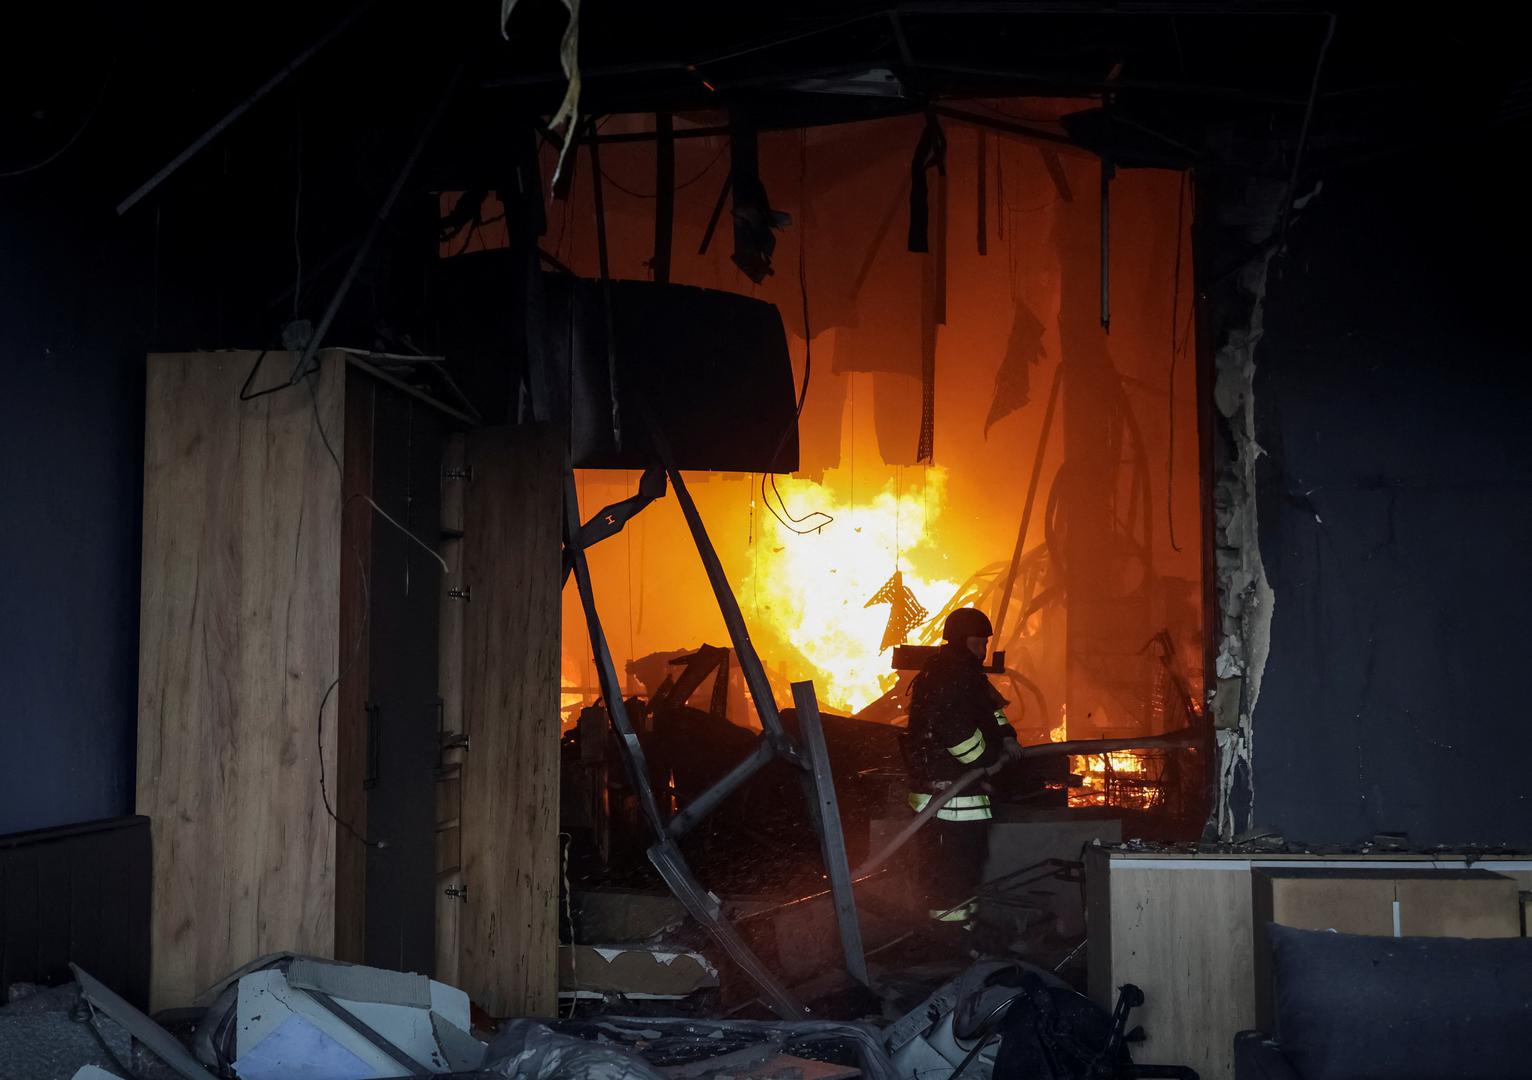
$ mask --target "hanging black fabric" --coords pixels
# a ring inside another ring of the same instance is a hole
[[[1005,353],[997,370],[992,401],[985,420],[984,431],[986,438],[991,426],[1008,415],[1030,403],[1031,369],[1040,362],[1045,350],[1043,342],[1044,326],[1024,301],[1018,300],[1015,305],[1012,324]]]
[[[911,162],[910,217],[908,236],[908,251],[925,253],[929,251],[929,170],[935,168],[941,176],[945,176],[946,138],[934,114],[929,115]]]
[[[946,138],[934,114],[929,114],[911,164],[910,214],[908,247],[911,252],[929,253],[922,266],[921,329],[921,360],[922,404],[916,455],[917,462],[929,463],[934,460],[934,430],[936,327],[945,322],[945,313]],[[930,255],[930,209],[928,174],[933,167],[938,173],[938,214],[937,247],[934,257]]]
[[[758,284],[773,273],[771,259],[776,243],[774,232],[790,223],[790,216],[772,208],[759,174],[757,131],[753,123],[738,113],[730,113],[730,137],[732,212],[734,231],[734,249],[731,259],[750,280]]]

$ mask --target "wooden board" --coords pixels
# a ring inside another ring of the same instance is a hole
[[[546,427],[478,431],[469,438],[468,461],[475,473],[465,507],[464,574],[472,596],[464,611],[463,718],[472,745],[463,764],[461,828],[462,884],[469,892],[461,913],[460,986],[494,1016],[553,1015],[557,993],[558,801],[561,455],[557,441]]]
[[[372,574],[373,511],[362,495],[371,495],[373,474],[373,441],[377,383],[349,369],[346,378],[344,465],[344,496],[340,582],[340,655],[344,658],[345,676],[335,691],[337,746],[335,805],[338,816],[352,827],[356,835],[342,828],[337,834],[336,877],[335,958],[358,964],[365,960],[367,850],[359,838],[367,835],[367,717],[370,658],[368,627],[368,584]]]
[[[442,538],[438,548],[449,567],[443,576],[440,596],[438,693],[441,699],[441,730],[444,736],[462,732],[463,627],[466,602],[453,597],[450,591],[463,589],[463,534],[466,479],[466,435],[453,432],[443,442],[440,510]],[[461,951],[459,927],[462,904],[456,893],[461,887],[461,828],[456,824],[448,830],[446,822],[459,822],[461,814],[461,766],[465,752],[459,748],[441,751],[437,796],[436,978],[457,985]]]
[[[242,402],[238,393],[256,353],[152,355],[147,376],[137,809],[151,818],[154,871],[151,1008],[182,1005],[226,972],[264,953],[287,948],[328,957],[335,946],[335,829],[320,800],[320,763],[334,784],[336,742],[333,699],[322,736],[317,735],[321,699],[339,667],[340,473],[321,439],[320,422],[338,453],[343,445],[342,358],[327,355],[311,392],[307,385]],[[257,386],[286,373],[293,358],[272,353]]]
[[[1149,1038],[1133,1050],[1136,1061],[1191,1066],[1206,1080],[1233,1080],[1233,1035],[1258,1027],[1255,977],[1256,947],[1252,869],[1346,868],[1455,873],[1465,868],[1461,858],[1445,852],[1436,857],[1400,854],[1316,856],[1264,854],[1254,860],[1233,855],[1195,855],[1091,848],[1086,855],[1089,995],[1107,1010],[1113,1006],[1118,986],[1130,981],[1145,991],[1146,1005],[1134,1013],[1130,1024],[1141,1024]],[[1521,881],[1532,875],[1525,860],[1476,859],[1472,865]]]
[[[1249,872],[1234,870],[1137,869],[1111,872],[1104,897],[1101,873],[1092,874],[1086,889],[1091,921],[1090,993],[1099,1004],[1111,1009],[1118,986],[1133,982],[1145,992],[1146,1004],[1133,1013],[1131,1024],[1143,1026],[1148,1038],[1133,1049],[1136,1061],[1191,1066],[1206,1080],[1233,1075],[1232,1044],[1234,1033],[1254,1027],[1252,925]],[[1095,945],[1098,933],[1109,933],[1106,970],[1098,969]],[[1103,928],[1100,904],[1110,906]]]

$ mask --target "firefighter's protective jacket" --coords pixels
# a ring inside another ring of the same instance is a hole
[[[935,653],[911,684],[908,735],[906,745],[911,784],[910,806],[920,811],[934,794],[968,771],[993,765],[1000,756],[1002,740],[1017,738],[1003,711],[1004,700],[985,677],[981,661],[961,643],[947,642]],[[985,820],[991,816],[988,795],[966,793],[951,800],[936,816],[946,820]]]

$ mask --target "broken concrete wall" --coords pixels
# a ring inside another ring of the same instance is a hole
[[[1525,261],[1532,229],[1509,134],[1499,142],[1391,158],[1326,174],[1323,191],[1291,226],[1286,252],[1269,267],[1253,381],[1259,565],[1269,583],[1267,657],[1259,671],[1258,699],[1249,701],[1255,824],[1300,841],[1343,844],[1369,840],[1378,832],[1407,832],[1411,845],[1532,845],[1532,770],[1526,766],[1528,620],[1532,605],[1532,443],[1525,435],[1532,397],[1525,319]]]
[[[1210,835],[1226,841],[1246,832],[1252,819],[1253,715],[1267,661],[1274,598],[1263,567],[1258,535],[1256,463],[1262,451],[1256,437],[1254,386],[1257,346],[1262,337],[1264,297],[1285,186],[1279,181],[1213,177],[1200,190],[1199,226],[1203,300],[1208,305],[1214,368],[1213,469],[1213,557],[1217,605],[1215,680],[1210,706],[1216,738],[1216,778],[1208,827]]]

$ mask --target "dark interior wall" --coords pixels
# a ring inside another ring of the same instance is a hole
[[[1529,228],[1519,168],[1488,145],[1392,158],[1332,175],[1292,230],[1290,254],[1273,265],[1257,362],[1255,405],[1257,416],[1260,550],[1275,596],[1269,657],[1253,721],[1254,817],[1292,839],[1344,843],[1404,831],[1415,844],[1532,845],[1532,774],[1520,759],[1528,742],[1527,667],[1532,588],[1526,565],[1532,546],[1532,452],[1524,432],[1532,404],[1522,290]]]
[[[6,526],[0,531],[0,669],[5,713],[0,732],[0,834],[128,814],[132,810],[137,666],[138,572],[141,526],[143,353],[150,315],[147,266],[133,267],[132,246],[121,231],[97,231],[104,221],[34,189],[30,200],[14,197],[14,184],[0,210],[0,462],[0,500]]]
[[[29,45],[0,75],[0,339],[0,675],[0,834],[126,814],[134,802],[144,356],[151,351],[277,347],[282,326],[294,317],[316,321],[445,79],[433,65],[401,64],[386,22],[368,21],[244,117],[141,203],[119,218],[115,204],[351,6],[338,1],[284,6],[258,21],[230,19],[220,7],[177,2],[113,4],[90,0],[81,8],[41,8],[13,36]],[[424,223],[383,237],[328,340],[367,348],[409,332],[425,256],[432,248],[435,198],[421,188],[407,191],[394,220]],[[399,78],[356,77],[391,69]]]

